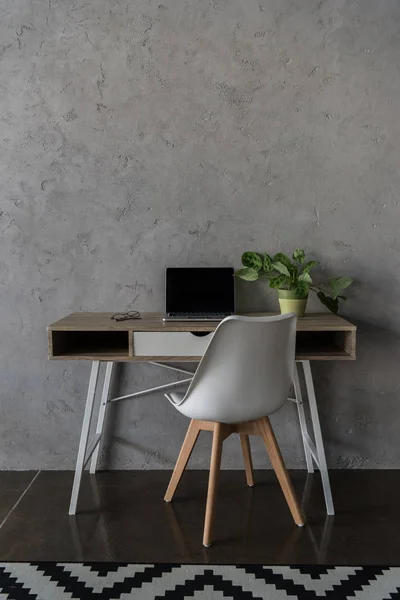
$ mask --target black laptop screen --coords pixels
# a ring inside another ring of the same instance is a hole
[[[225,313],[230,314],[234,313],[234,268],[221,267],[199,268],[187,268],[166,268],[166,310],[167,314],[178,312],[189,313]]]

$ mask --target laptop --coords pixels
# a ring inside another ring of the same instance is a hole
[[[228,316],[234,314],[234,269],[230,267],[174,267],[166,269],[166,315],[163,320],[168,321],[174,320],[185,321],[219,321]]]

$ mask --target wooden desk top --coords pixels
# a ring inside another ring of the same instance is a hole
[[[82,312],[71,314],[52,324],[48,327],[48,331],[152,331],[157,332],[166,331],[189,331],[193,332],[202,331],[214,331],[219,323],[216,322],[196,322],[172,321],[166,322],[162,321],[163,313],[141,313],[141,319],[135,320],[129,320],[117,322],[111,319],[113,313],[103,312]],[[356,326],[337,315],[330,313],[313,313],[297,320],[297,331],[327,331],[356,331]],[[248,316],[267,316],[277,313],[252,313]]]
[[[177,356],[178,349],[173,357],[168,353],[161,356],[144,356],[135,353],[135,336],[141,335],[145,332],[154,335],[170,332],[212,332],[217,328],[218,322],[194,322],[174,321],[164,322],[162,313],[142,313],[141,319],[121,321],[117,322],[111,319],[113,313],[83,313],[72,314],[54,323],[48,327],[49,358],[60,360],[94,360],[126,362],[137,361],[199,361],[201,356]],[[356,355],[356,326],[338,316],[330,313],[309,314],[297,320],[296,360],[354,360]],[[160,350],[159,341],[154,341],[154,352]],[[253,316],[260,316],[261,313],[253,313]]]

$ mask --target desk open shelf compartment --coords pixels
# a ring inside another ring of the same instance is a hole
[[[356,356],[356,345],[355,331],[349,330],[343,331],[298,331],[296,338],[296,358],[299,360],[354,360]]]
[[[100,360],[107,358],[113,359],[129,357],[129,331],[110,330],[106,331],[60,331],[54,330],[49,332],[50,340],[50,358],[80,359],[89,358],[94,361],[97,357]]]

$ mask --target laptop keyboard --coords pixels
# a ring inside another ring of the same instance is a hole
[[[221,318],[221,319],[229,315],[227,314],[229,313],[220,313],[216,312],[212,313],[207,313],[203,312],[201,313],[179,312],[171,312],[167,315],[171,317],[194,318]]]

